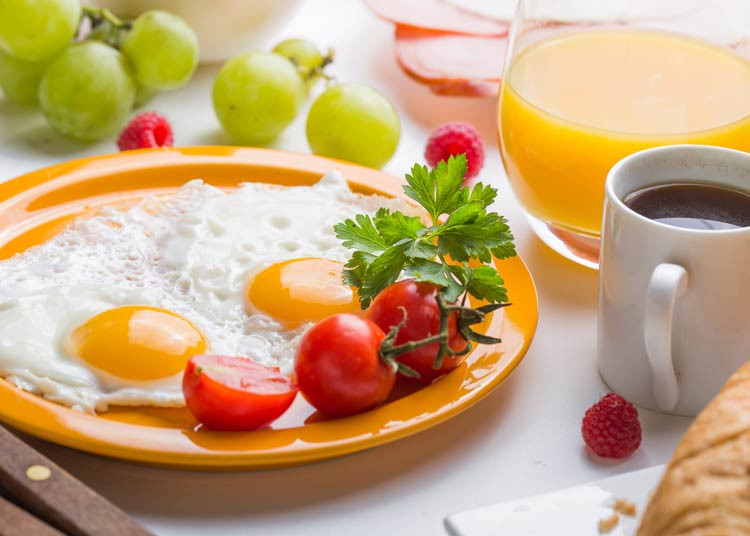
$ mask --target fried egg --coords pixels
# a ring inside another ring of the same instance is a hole
[[[334,235],[333,225],[362,212],[372,214],[382,206],[414,215],[416,210],[400,200],[354,194],[340,174],[332,171],[312,186],[285,187],[258,183],[246,183],[228,194],[194,179],[169,197],[148,197],[130,209],[105,208],[93,218],[76,220],[54,238],[0,263],[0,375],[16,386],[66,406],[93,413],[106,411],[110,405],[184,406],[180,380],[188,357],[206,352],[247,357],[291,374],[296,344],[313,322],[335,313],[360,311],[355,291],[341,282],[342,268],[350,253]]]

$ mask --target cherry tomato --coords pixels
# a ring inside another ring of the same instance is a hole
[[[366,319],[350,314],[342,313],[325,318],[307,331],[297,349],[295,365],[296,380],[305,398],[319,411],[331,416],[346,416],[366,411],[385,401],[392,389],[395,381],[395,375],[391,368],[380,359],[379,352],[380,345],[385,335],[378,326]]]
[[[367,314],[367,318],[375,323],[386,333],[403,320],[403,312],[400,307],[405,308],[407,316],[406,324],[400,329],[395,341],[396,345],[419,340],[439,333],[440,316],[436,298],[437,287],[429,283],[410,280],[403,280],[388,286],[373,300]],[[429,382],[455,368],[466,357],[461,355],[444,356],[440,368],[434,369],[435,358],[438,351],[439,343],[435,342],[398,356],[396,360],[419,373],[421,382]],[[449,334],[448,342],[451,349],[457,352],[465,349],[466,341],[456,327],[457,313],[452,313],[448,320]]]
[[[256,429],[273,421],[286,411],[294,399],[298,389],[291,379],[281,374],[278,368],[265,366],[246,358],[215,355],[197,355],[190,358],[184,373],[182,386],[187,406],[196,419],[209,429],[235,431]]]

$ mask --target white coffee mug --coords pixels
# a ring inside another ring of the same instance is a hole
[[[698,230],[676,227],[645,218],[625,205],[624,198],[637,190],[662,184],[693,183],[727,187],[750,194],[750,154],[716,147],[689,145],[675,145],[645,150],[625,158],[612,168],[607,178],[601,249],[598,330],[598,365],[601,376],[611,389],[637,405],[662,412],[694,416],[713,398],[730,375],[750,357],[750,227],[722,230]]]

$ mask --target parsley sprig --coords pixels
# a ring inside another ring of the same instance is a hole
[[[500,259],[516,256],[513,237],[505,218],[487,210],[497,197],[497,189],[480,183],[470,188],[462,184],[468,165],[464,154],[440,162],[433,170],[415,163],[407,177],[404,193],[424,209],[430,220],[427,225],[419,218],[382,208],[373,216],[360,214],[333,227],[345,246],[354,250],[344,270],[344,282],[357,288],[362,309],[367,308],[372,300],[403,273],[416,280],[432,283],[439,287],[438,302],[444,320],[455,311],[459,313],[458,328],[467,340],[482,343],[498,342],[500,340],[473,332],[469,327],[481,321],[487,313],[507,305],[508,297],[504,282],[491,262],[493,256]],[[417,346],[431,343],[443,335],[435,365],[438,369],[443,357],[451,353],[447,340],[447,333],[434,335],[428,340],[415,342]],[[489,303],[475,310],[464,306],[468,295]],[[392,346],[393,354],[409,350]]]
[[[366,308],[374,297],[397,279],[402,272],[420,281],[430,282],[443,288],[443,296],[447,302],[454,302],[464,294],[493,303],[507,302],[507,293],[502,279],[493,266],[489,265],[493,256],[502,259],[516,255],[513,236],[504,217],[487,210],[497,196],[497,189],[480,183],[471,188],[462,185],[467,165],[464,154],[441,161],[433,171],[416,163],[406,177],[405,194],[422,206],[430,217],[431,225],[425,225],[420,219],[382,208],[373,217],[361,214],[335,226],[336,235],[354,252],[344,271],[345,282],[357,288],[362,307]]]

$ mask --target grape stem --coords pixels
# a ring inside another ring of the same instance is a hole
[[[100,40],[115,48],[119,49],[124,33],[132,27],[132,21],[121,19],[107,9],[93,6],[84,5],[82,8],[82,23],[88,19],[90,26],[90,30],[80,37],[82,40],[88,38]]]
[[[329,48],[320,65],[315,67],[309,68],[302,65],[294,58],[288,58],[294,65],[302,79],[312,87],[317,83],[318,79],[324,79],[327,84],[335,80],[332,76],[325,71],[325,68],[334,62],[334,50]]]
[[[119,28],[129,26],[130,22],[119,18],[107,9],[93,6],[84,5],[82,7],[83,11],[83,15],[88,17],[94,21],[107,21],[113,26]]]

